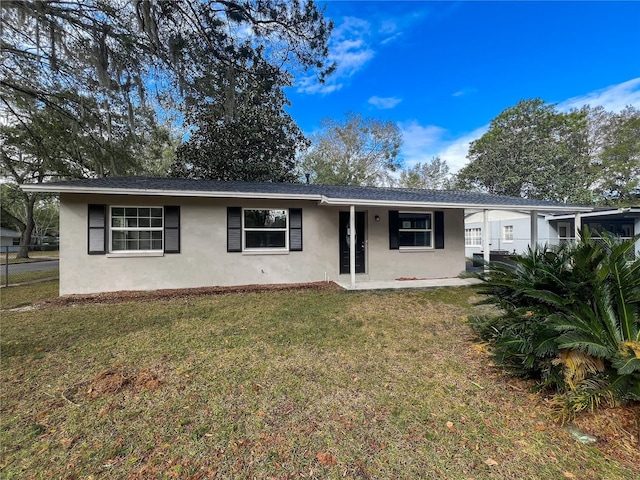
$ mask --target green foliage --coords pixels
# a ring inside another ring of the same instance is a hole
[[[635,239],[623,240],[604,233],[602,238],[594,239],[585,227],[577,244],[566,244],[555,248],[535,247],[510,263],[490,262],[485,273],[469,274],[483,280],[479,290],[488,297],[484,302],[498,306],[503,313],[496,318],[476,317],[470,320],[482,338],[490,342],[497,362],[519,375],[542,379],[540,384],[552,386],[561,392],[569,392],[577,404],[588,398],[596,399],[610,394],[619,399],[640,399],[640,258],[634,258]]]
[[[593,180],[589,177],[590,159],[588,153],[586,112],[558,113],[554,107],[538,99],[520,101],[516,106],[507,109],[491,121],[489,129],[481,138],[471,143],[468,157],[471,162],[458,173],[458,183],[465,188],[482,188],[494,194],[558,201],[590,202],[589,189]]]
[[[631,106],[618,113],[608,112],[601,107],[586,107],[566,113],[558,111],[555,105],[546,103],[539,99],[524,100],[505,110],[491,122],[489,129],[481,138],[471,143],[468,155],[470,162],[456,175],[459,188],[484,190],[490,193],[563,202],[628,205],[636,202],[640,193],[640,112]]]
[[[640,194],[640,110],[633,107],[628,107],[618,114],[610,115],[604,127],[605,142],[600,157],[602,162],[599,162],[601,183],[600,188],[605,199],[610,203],[620,205],[631,204],[638,201]]]
[[[449,167],[446,162],[437,155],[429,162],[415,164],[413,167],[401,171],[398,186],[406,188],[429,189],[435,189],[437,190],[449,188],[452,182],[452,178]]]
[[[314,182],[329,185],[382,186],[393,184],[393,180],[390,174],[401,166],[397,158],[402,142],[401,133],[395,123],[389,121],[385,122],[370,118],[365,118],[359,114],[349,113],[344,120],[324,119],[322,123],[322,131],[313,137],[311,149],[302,159],[301,167],[304,173],[310,173]]]
[[[223,180],[288,182],[296,180],[295,159],[297,151],[308,146],[306,139],[294,121],[284,110],[287,102],[281,87],[286,80],[262,63],[247,64],[243,71],[211,72],[207,81],[213,88],[208,99],[190,108],[189,122],[198,126],[177,150],[175,162],[171,165],[171,176]],[[271,81],[257,80],[256,70],[271,77]]]

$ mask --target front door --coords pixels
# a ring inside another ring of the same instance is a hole
[[[349,230],[350,216],[350,212],[339,212],[340,274],[346,274],[350,273],[350,242],[352,238]],[[355,273],[365,273],[365,212],[356,212],[355,225],[356,225],[355,240]]]

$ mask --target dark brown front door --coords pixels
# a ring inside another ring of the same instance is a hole
[[[339,233],[340,255],[340,274],[346,274],[350,273],[350,242],[353,235],[349,235],[350,212],[339,212]],[[355,273],[365,273],[365,212],[356,212],[355,225],[356,225],[355,264]]]

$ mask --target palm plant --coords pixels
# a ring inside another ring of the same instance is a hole
[[[484,302],[499,306],[503,314],[495,318],[475,317],[470,320],[482,337],[492,343],[496,361],[520,375],[540,378],[543,384],[582,398],[575,405],[593,405],[592,401],[583,401],[586,396],[596,400],[600,396],[640,400],[640,258],[631,259],[636,239],[623,240],[605,233],[598,239],[593,239],[586,227],[581,233],[580,241],[572,245],[531,248],[511,264],[490,261],[485,272],[469,275],[483,280],[479,291],[487,296]]]

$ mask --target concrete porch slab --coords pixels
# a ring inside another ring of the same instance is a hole
[[[340,281],[335,283],[347,290],[373,290],[396,289],[452,287],[456,287],[469,286],[475,284],[480,283],[480,280],[474,279],[464,279],[455,277],[449,278],[421,280],[405,280],[383,281],[366,281],[358,282],[353,286],[348,282]]]

